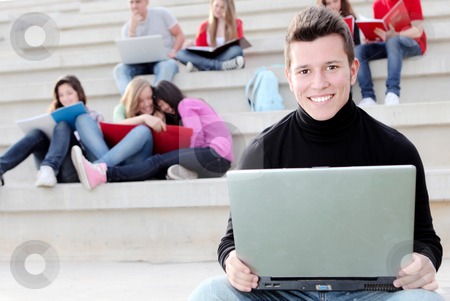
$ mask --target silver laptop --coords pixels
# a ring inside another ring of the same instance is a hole
[[[125,38],[115,40],[117,46],[122,63],[127,64],[149,63],[163,60],[168,59],[164,45],[163,39],[161,35],[150,35],[148,36]]]
[[[392,283],[401,264],[410,259],[413,248],[416,167],[409,166],[387,166],[319,168],[247,170],[228,171],[227,177],[237,256],[260,278],[258,289],[315,291],[396,290]]]

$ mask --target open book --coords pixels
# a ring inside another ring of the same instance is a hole
[[[363,33],[366,39],[370,41],[375,41],[380,39],[374,32],[376,28],[380,28],[385,31],[389,30],[389,25],[392,25],[395,29],[395,31],[399,32],[405,28],[411,26],[411,21],[403,0],[401,0],[396,3],[382,19],[373,19],[365,18],[361,16],[359,20],[356,20],[356,23]]]
[[[177,149],[190,147],[190,143],[193,130],[187,127],[171,125],[167,125],[167,130],[158,133],[152,130],[154,147],[153,153],[160,154],[172,151]],[[105,140],[110,147],[112,147],[122,140],[132,129],[139,125],[129,125],[113,123],[99,122]]]
[[[242,38],[230,40],[223,45],[217,47],[203,46],[191,46],[186,48],[187,50],[195,53],[202,56],[210,58],[214,57],[218,55],[224,51],[229,47],[233,45],[239,45],[244,49],[248,48],[252,46],[248,40],[244,37],[242,37]]]
[[[34,129],[38,129],[43,131],[51,139],[53,132],[54,128],[59,121],[65,121],[69,123],[73,130],[75,130],[75,121],[78,116],[87,112],[86,108],[82,102],[78,102],[72,105],[60,108],[52,112],[25,119],[16,120],[16,124],[26,133]]]
[[[345,17],[344,16],[344,21],[346,22],[349,27],[350,31],[352,35],[354,34],[355,20],[354,16],[350,15],[349,15]]]

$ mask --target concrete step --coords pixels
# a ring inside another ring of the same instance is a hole
[[[128,300],[141,301],[156,300],[185,301],[196,287],[207,278],[225,274],[216,261],[188,263],[151,264],[146,262],[71,261],[61,261],[59,274],[53,283],[44,289],[36,289],[32,290],[19,285],[12,276],[10,270],[10,261],[0,262],[0,278],[3,297],[7,300],[36,301],[55,301],[63,299],[67,301],[92,300],[100,300],[119,301]],[[440,287],[437,291],[445,300],[450,301],[450,260],[445,258],[436,276]],[[173,288],[176,282],[176,289]]]
[[[8,184],[0,189],[0,211],[5,225],[0,232],[1,243],[0,250],[0,260],[7,260],[17,246],[24,241],[33,240],[42,240],[56,248],[61,259],[66,260],[102,260],[164,262],[192,262],[210,260],[215,260],[217,245],[224,233],[229,213],[228,200],[228,192],[225,178],[176,181],[147,181],[143,182],[106,184],[91,191],[84,190],[80,184],[60,184],[51,189],[39,189],[27,184]],[[450,256],[450,238],[448,233],[450,208],[450,196],[449,192],[450,170],[428,170],[426,174],[435,228],[442,240],[446,257]]]
[[[43,70],[38,62],[29,62],[21,64],[7,64],[2,68],[4,72],[2,77],[7,77],[8,70],[15,69],[26,69],[29,77],[37,78],[36,82],[25,79],[17,83],[0,84],[0,88],[3,92],[0,96],[0,104],[4,113],[13,104],[33,102],[33,106],[27,108],[28,117],[39,114],[48,105],[56,76],[42,82],[37,79],[41,76],[46,79],[45,72],[50,69],[52,75],[70,73],[78,75],[76,71],[80,71],[80,78],[90,101],[102,100],[102,108],[106,106],[105,100],[109,101],[107,109],[103,114],[109,114],[120,97],[111,72],[107,72],[107,65],[112,69],[114,65],[111,61],[115,53],[108,57],[107,53],[100,54],[94,59],[88,54],[81,54],[77,56],[52,56],[46,64],[47,69]],[[249,110],[245,95],[245,86],[258,67],[247,67],[241,70],[186,73],[183,66],[180,66],[181,72],[174,77],[174,82],[185,94],[206,99],[216,110],[222,114],[234,112],[245,112]],[[406,59],[403,66],[401,103],[414,103],[436,101],[444,101],[450,99],[450,91],[447,87],[450,70],[450,54],[442,55],[434,55],[430,53],[423,57]],[[283,64],[270,67],[278,77],[280,86],[280,94],[284,97],[286,109],[292,109],[298,106],[289,88],[285,77]],[[376,92],[382,104],[385,87],[386,60],[379,60],[371,63],[372,71]],[[22,117],[8,113],[0,123],[4,125],[12,123]],[[94,78],[88,77],[90,69],[110,73]],[[355,100],[359,101],[360,97],[359,88],[356,84],[353,88]],[[147,78],[151,81],[153,76],[148,74]],[[417,87],[421,87],[421,93],[417,93]],[[26,94],[22,91],[34,91]],[[41,109],[33,111],[33,107]],[[248,60],[251,61],[251,55]]]

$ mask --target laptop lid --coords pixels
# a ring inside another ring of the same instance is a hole
[[[402,261],[410,259],[413,243],[415,192],[415,166],[371,166],[358,167],[246,170],[228,171],[227,176],[236,250],[238,256],[260,278],[259,289],[341,290],[381,289],[394,290],[393,281]]]
[[[119,55],[123,64],[133,64],[154,62],[163,60],[168,59],[164,45],[163,39],[161,35],[151,35],[147,36],[143,36],[130,38],[124,38],[115,40],[119,53]]]

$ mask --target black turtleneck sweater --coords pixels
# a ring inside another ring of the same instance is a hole
[[[437,271],[441,263],[442,257],[442,247],[433,227],[423,165],[415,147],[404,135],[374,119],[361,109],[356,106],[351,97],[341,110],[331,119],[324,121],[317,121],[312,118],[301,108],[289,114],[279,122],[263,131],[246,149],[240,162],[238,169],[300,168],[321,167],[371,166],[376,165],[414,165],[416,169],[416,205],[415,210],[414,251],[425,255],[431,259]],[[234,238],[232,220],[230,216],[227,230],[219,245],[218,252],[219,262],[225,270],[225,260],[230,252],[234,249]]]

